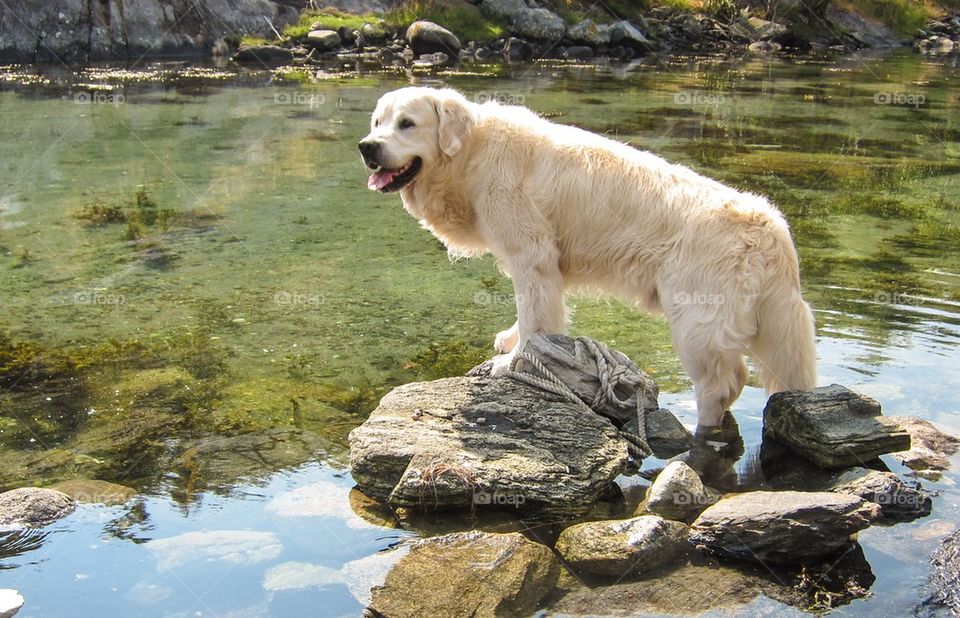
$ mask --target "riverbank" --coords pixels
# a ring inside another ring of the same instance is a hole
[[[625,60],[655,52],[774,52],[782,49],[801,51],[832,49],[844,50],[911,45],[926,53],[952,53],[960,40],[960,16],[956,0],[922,3],[911,0],[881,3],[868,0],[758,3],[746,0],[673,0],[657,2],[591,4],[564,0],[407,0],[391,3],[378,0],[340,0],[324,3],[322,8],[305,8],[306,2],[260,0],[183,2],[179,0],[150,0],[125,8],[110,2],[91,3],[87,0],[60,0],[40,5],[19,0],[0,6],[0,61],[76,65],[102,60],[141,62],[145,58],[174,57],[232,57],[241,62],[268,65],[318,63],[342,53],[390,64],[449,64],[464,60],[559,58],[584,61],[597,57]],[[430,24],[410,31],[410,26],[420,20]]]

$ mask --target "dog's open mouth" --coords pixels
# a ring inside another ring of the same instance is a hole
[[[421,157],[416,157],[401,168],[395,169],[378,168],[370,176],[368,180],[368,188],[374,190],[386,193],[396,191],[402,188],[411,182],[421,169],[422,161]]]

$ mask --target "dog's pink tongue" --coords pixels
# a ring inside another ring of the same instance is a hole
[[[368,188],[372,190],[380,190],[389,184],[394,178],[397,172],[389,170],[382,170],[370,175],[368,181]]]

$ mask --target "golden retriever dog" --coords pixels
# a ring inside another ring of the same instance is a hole
[[[565,332],[569,320],[564,298],[567,289],[609,293],[664,315],[670,323],[675,350],[694,383],[700,426],[718,426],[726,410],[739,396],[748,378],[745,352],[758,364],[767,392],[812,388],[816,380],[815,328],[812,312],[801,296],[798,259],[784,216],[763,197],[733,189],[646,152],[574,127],[549,122],[523,107],[471,102],[453,89],[407,87],[382,95],[372,116],[370,133],[358,143],[364,164],[372,171],[367,187],[383,193],[400,192],[405,210],[443,242],[453,257],[492,253],[513,282],[517,309],[516,324],[496,336],[494,374],[502,373],[525,342],[534,335]]]

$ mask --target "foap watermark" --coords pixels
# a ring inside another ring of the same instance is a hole
[[[125,95],[121,92],[93,90],[89,91],[82,91],[74,92],[72,96],[73,103],[83,105],[109,105],[118,106],[124,104],[126,101]]]
[[[713,495],[705,492],[701,493],[695,493],[683,491],[677,491],[672,496],[673,503],[678,506],[699,506],[703,507],[710,506],[718,502],[720,495]]]
[[[312,108],[317,108],[326,104],[327,100],[325,95],[318,93],[306,93],[294,90],[292,91],[280,91],[274,93],[274,103],[284,105],[293,105],[306,106]]]
[[[519,93],[495,91],[482,91],[474,94],[474,102],[481,104],[489,102],[494,102],[505,105],[525,105],[525,96]]]
[[[515,305],[517,301],[517,296],[507,293],[501,293],[486,291],[479,291],[474,294],[473,300],[475,304],[482,305],[497,305],[501,304],[508,305]]]
[[[727,101],[726,97],[721,93],[706,92],[698,90],[686,90],[677,92],[673,96],[673,100],[676,105],[693,106],[717,106],[724,105]]]
[[[473,499],[474,505],[493,506],[511,506],[517,509],[524,504],[527,499],[521,494],[515,494],[496,491],[490,492],[482,491],[474,492]]]
[[[723,304],[726,301],[724,295],[720,294],[681,291],[674,294],[674,303],[677,305],[702,305],[715,306]]]
[[[926,99],[925,95],[921,93],[879,91],[873,94],[874,104],[879,105],[911,106],[917,108],[926,103]]]
[[[928,495],[920,491],[914,490],[894,490],[888,492],[876,493],[871,500],[882,507],[895,507],[912,511],[920,510],[926,507],[930,499]]]
[[[125,304],[126,300],[124,295],[120,294],[114,294],[101,291],[91,290],[81,290],[74,293],[73,300],[74,304],[79,305],[116,306]]]
[[[285,291],[278,291],[273,296],[273,302],[278,305],[285,306],[306,306],[315,308],[325,304],[325,295],[318,293],[291,292]]]
[[[922,298],[909,294],[896,291],[877,291],[874,295],[874,301],[881,304],[900,305],[909,305],[918,306],[922,304]]]

